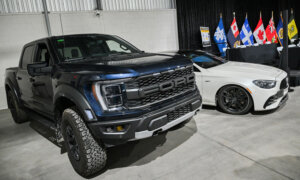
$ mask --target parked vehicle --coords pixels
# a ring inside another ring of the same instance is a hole
[[[284,103],[288,98],[288,86],[289,88],[287,73],[277,68],[269,66],[250,63],[247,63],[228,61],[209,53],[199,50],[188,50],[184,51],[181,51],[174,53],[188,57],[194,61],[194,69],[196,76],[196,82],[202,96],[204,105],[219,106],[224,112],[232,114],[244,114],[249,112],[252,108],[256,111],[261,111],[274,109]]]
[[[181,56],[173,56],[145,53],[124,40],[116,36],[95,34],[84,34],[80,35],[73,35],[50,37],[34,41],[24,46],[18,67],[10,68],[6,70],[5,86],[7,95],[8,106],[16,123],[22,123],[34,117],[44,119],[45,125],[56,132],[56,139],[60,144],[65,146],[71,163],[76,172],[85,177],[89,177],[99,171],[105,166],[107,158],[106,148],[128,142],[153,136],[191,118],[201,106],[201,97],[195,83],[195,77],[191,60]]]

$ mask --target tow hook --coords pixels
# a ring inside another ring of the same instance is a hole
[[[195,115],[197,115],[197,114],[200,110],[201,109],[197,109],[195,112]]]
[[[159,129],[153,132],[153,136],[157,136],[158,134],[162,132],[162,129]]]

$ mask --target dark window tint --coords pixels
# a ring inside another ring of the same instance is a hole
[[[28,64],[32,63],[32,58],[33,54],[34,46],[29,46],[25,48],[22,58],[22,68],[26,69]]]

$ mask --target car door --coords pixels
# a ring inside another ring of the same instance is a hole
[[[33,104],[32,97],[33,97],[32,90],[32,83],[30,79],[30,75],[28,73],[27,69],[27,65],[32,63],[34,55],[35,49],[35,45],[33,44],[31,45],[25,46],[20,60],[18,72],[16,74],[16,78],[18,86],[19,86],[20,96],[21,99],[23,104],[27,107],[31,109],[33,108]]]
[[[47,116],[48,115],[49,116],[53,115],[53,101],[52,103],[53,96],[52,77],[52,73],[50,72],[48,73],[44,73],[44,74],[32,77],[32,87],[33,101],[35,108],[35,110],[42,113]],[[48,48],[45,42],[40,42],[38,43],[36,48],[37,48],[35,56],[33,60],[33,63],[47,63],[47,66],[52,66],[53,64],[51,56]]]

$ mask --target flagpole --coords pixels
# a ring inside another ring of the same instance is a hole
[[[247,12],[246,11],[246,20],[248,16]]]
[[[260,10],[260,18],[262,18],[262,14]]]
[[[233,16],[235,19],[235,12],[233,12]]]
[[[273,20],[273,10],[272,12],[272,22]]]
[[[279,34],[278,36],[277,32],[276,30],[277,38],[281,46],[283,46],[280,39]],[[283,24],[282,14],[282,11],[280,11],[280,17]]]

